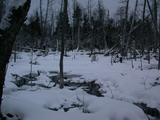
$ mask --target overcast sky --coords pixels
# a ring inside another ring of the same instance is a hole
[[[111,16],[112,16],[116,13],[117,9],[120,5],[119,1],[121,0],[103,0],[103,3],[106,9],[109,9]],[[39,0],[32,0],[31,6],[30,10],[29,15],[33,13],[35,10],[39,8]],[[55,11],[59,10],[60,6],[61,0],[55,0],[54,5],[53,7]],[[87,1],[89,0],[77,0],[82,6],[84,9],[87,7]],[[134,8],[133,7],[135,3],[135,0],[130,0],[130,8]],[[69,2],[69,10],[73,9],[72,8],[72,1],[74,0],[68,0]],[[92,6],[95,7],[97,3],[98,0],[92,0]],[[45,8],[47,0],[43,0],[43,4],[44,8]]]

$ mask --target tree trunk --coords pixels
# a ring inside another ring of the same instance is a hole
[[[1,24],[0,27],[0,59],[0,106],[1,108],[2,98],[3,90],[3,86],[5,81],[6,67],[9,62],[10,57],[12,52],[12,48],[16,38],[16,36],[18,33],[22,25],[26,18],[30,5],[31,0],[26,0],[26,2],[24,4],[17,7],[12,6],[9,10],[9,11],[2,20],[0,24]],[[10,25],[7,26],[3,26],[4,22],[5,24],[6,22]],[[8,20],[10,21],[7,21]]]
[[[0,23],[3,15],[4,9],[4,0],[0,0]]]
[[[155,41],[153,41],[157,44],[154,46],[157,51],[157,46],[159,51],[158,56],[159,56],[158,59],[159,59],[158,62],[158,68],[160,71],[160,47],[159,49],[160,45],[160,36],[159,38],[160,34],[160,33],[158,29],[159,29],[158,26],[158,22],[157,17],[158,19],[158,14],[156,13],[158,13],[157,9],[158,11],[157,6],[157,1],[156,0],[152,1],[154,2],[153,6],[153,10],[152,10],[149,0],[146,0],[149,10],[149,11],[151,15],[153,25],[154,29],[154,37]]]
[[[121,50],[122,62],[124,57],[125,55],[126,57],[127,51],[128,48],[126,48],[127,38],[127,28],[128,14],[129,4],[129,0],[126,1],[125,11],[125,15],[123,29],[123,36],[121,46]]]
[[[67,25],[67,19],[68,11],[67,13],[68,0],[63,0],[64,4],[63,5],[63,12],[62,16],[63,20],[62,24],[62,28],[61,43],[61,50],[60,61],[59,65],[60,69],[60,88],[62,89],[64,86],[64,79],[63,66],[64,52],[64,48],[65,44],[64,46],[66,38],[67,28],[66,29]]]
[[[159,45],[159,59],[158,59],[158,70],[160,70],[160,45]],[[160,44],[160,43],[159,43]]]
[[[154,40],[155,42],[154,47],[154,51],[156,54],[157,50],[158,45],[157,47],[158,43],[158,9],[157,0],[154,0],[153,3],[153,15],[154,21],[153,21],[155,25],[154,36]]]
[[[43,19],[42,6],[42,0],[40,0],[40,24],[41,30],[43,28]],[[41,31],[41,32],[42,32],[43,31]]]
[[[2,103],[3,87],[5,79],[5,75],[6,67],[5,69],[6,64],[4,64],[0,66],[1,70],[0,68],[0,108]],[[2,118],[1,108],[0,111],[0,118]]]
[[[60,65],[59,63],[60,67],[60,88],[62,89],[64,86],[64,79],[63,66],[64,52],[64,36],[62,34],[61,44],[61,48],[60,61]]]
[[[43,9],[42,8],[43,4],[42,0],[40,0],[40,23],[41,33],[40,44],[39,48],[43,48],[44,46],[44,35],[45,29],[44,31],[44,26],[43,13]]]
[[[79,51],[80,47],[80,24],[79,22],[78,29],[77,42],[77,51]]]

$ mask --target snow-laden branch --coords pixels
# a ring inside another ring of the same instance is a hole
[[[1,41],[0,48],[0,56],[1,54],[0,60],[0,64],[3,63],[4,63],[9,60],[10,54],[12,50],[12,48],[16,38],[16,36],[20,30],[20,29],[22,25],[26,19],[27,14],[30,6],[31,0],[11,0],[10,2],[12,3],[8,4],[6,8],[8,9],[2,19],[0,25],[0,43]]]
[[[7,0],[6,3],[5,7],[6,5],[6,12],[1,21],[0,26],[0,30],[4,30],[9,28],[11,24],[10,22],[12,17],[11,17],[13,13],[12,14],[13,10],[19,9],[17,8],[24,6],[24,4],[29,0]]]

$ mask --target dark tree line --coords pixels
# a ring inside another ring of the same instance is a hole
[[[116,53],[120,53],[123,58],[127,57],[128,53],[130,53],[132,57],[136,57],[138,53],[142,55],[140,56],[146,55],[150,58],[150,52],[158,53],[159,43],[159,8],[159,1],[157,0],[149,1],[151,0],[142,0],[144,1],[137,0],[135,5],[132,11],[129,11],[129,6],[130,0],[121,0],[119,9],[117,11],[116,18],[111,17],[109,10],[105,9],[104,5],[102,0],[98,0],[98,5],[94,8],[92,8],[92,1],[88,0],[88,5],[87,9],[84,9],[79,2],[75,0],[73,4],[73,12],[70,19],[69,18],[68,12],[66,16],[65,34],[65,38],[64,51],[73,50],[87,50],[91,52],[91,54],[96,50],[103,50],[105,51],[112,48],[116,49]],[[63,14],[62,6],[64,1],[62,0],[61,10],[57,13],[54,13],[54,17],[46,22],[46,14],[42,17],[40,12],[37,12],[31,16],[28,23],[24,24],[19,35],[18,35],[17,39],[17,44],[20,43],[18,46],[29,46],[29,47],[33,46],[36,48],[45,48],[49,47],[55,50],[61,50],[61,43],[62,35],[64,27],[63,22],[64,21]],[[156,59],[159,61],[158,54],[155,55]],[[41,22],[44,24],[42,28]],[[26,40],[24,40],[24,35],[25,37]],[[22,43],[27,43],[23,45]],[[18,42],[19,41],[24,41],[22,42]]]
[[[125,44],[124,47],[122,44],[127,42],[127,46],[130,46],[132,43],[132,39],[136,40],[137,48],[141,46],[143,46],[145,50],[149,45],[153,45],[153,44],[157,45],[157,41],[146,40],[153,37],[154,34],[147,34],[150,33],[154,33],[154,28],[152,21],[154,17],[152,18],[148,10],[145,11],[145,15],[141,18],[142,15],[138,12],[137,8],[133,11],[131,13],[127,12],[128,8],[129,0],[125,2],[123,0],[123,5],[117,14],[117,16],[120,16],[119,19],[115,19],[109,16],[109,11],[104,8],[103,3],[101,0],[99,0],[96,8],[92,9],[91,15],[90,16],[87,10],[83,10],[83,8],[78,1],[74,1],[76,2],[73,8],[73,12],[72,17],[70,22],[68,17],[67,28],[67,34],[66,32],[67,39],[65,48],[70,50],[75,49],[99,49],[99,50],[113,47],[113,46],[118,43],[124,50]],[[30,34],[36,34],[33,36],[37,37],[37,41],[42,41],[38,38],[42,36],[42,31],[40,20],[40,15],[37,11],[29,20],[29,24],[25,24],[22,29],[22,33],[24,29],[31,37],[32,35]],[[61,31],[63,27],[61,29],[63,19],[61,10],[57,15],[56,20],[56,24],[53,29],[52,32],[45,33],[47,37],[52,36],[52,40],[51,38],[49,42],[52,42],[52,46],[48,46],[51,47],[57,47],[57,40],[61,40]],[[50,23],[45,24],[45,30],[48,31],[50,30],[49,25],[50,27]],[[147,5],[146,3],[145,9],[148,9]],[[131,37],[129,41],[128,39],[129,35]],[[140,30],[142,34],[137,34],[139,33]],[[31,28],[31,31],[27,30]],[[146,39],[142,41],[141,39]],[[155,24],[156,20],[154,20]],[[146,28],[143,30],[141,29]],[[152,7],[151,4],[150,7]],[[34,24],[34,26],[31,25]],[[127,4],[126,6],[124,5]],[[54,21],[49,21],[52,22]],[[59,44],[60,46],[60,41]],[[144,42],[143,44],[141,43]],[[38,46],[41,47],[43,46]]]
[[[65,25],[65,38],[64,51],[75,50],[87,50],[91,52],[91,54],[96,50],[103,50],[105,51],[112,48],[116,49],[116,53],[120,53],[123,58],[127,57],[130,52],[130,57],[135,58],[137,54],[142,54],[140,56],[147,55],[150,63],[150,53],[152,52],[156,53],[155,59],[159,60],[158,56],[159,42],[159,25],[159,14],[160,6],[158,0],[152,0],[154,1],[147,0],[139,1],[141,0],[136,0],[135,6],[131,12],[129,9],[130,0],[121,0],[119,9],[117,11],[116,18],[111,17],[109,10],[105,9],[104,5],[102,0],[98,0],[98,5],[94,8],[92,8],[92,1],[88,0],[88,4],[86,9],[83,8],[79,2],[75,0],[73,4],[73,12],[70,19],[68,13],[66,15],[66,22],[63,26],[64,17],[63,19],[63,9],[62,11],[64,1],[62,0],[61,10],[57,14],[52,10],[54,17],[49,18],[49,21],[46,22],[46,14],[42,16],[41,12],[37,12],[30,17],[28,24],[24,24],[21,30],[21,32],[17,38],[17,44],[20,43],[28,43],[26,44],[22,44],[17,46],[29,46],[29,47],[33,46],[36,48],[46,48],[48,47],[60,51],[61,49],[61,43],[62,35]],[[24,40],[24,36],[26,36],[26,40]],[[24,42],[18,42],[18,41],[22,41]],[[43,22],[43,28],[42,24]],[[159,66],[160,69],[160,63]]]

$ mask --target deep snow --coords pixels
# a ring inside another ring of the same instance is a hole
[[[72,52],[68,53],[70,57],[65,57],[64,62],[64,71],[68,74],[73,74],[82,75],[81,78],[77,77],[71,79],[74,81],[81,81],[79,82],[96,80],[96,82],[100,84],[104,93],[104,97],[98,97],[88,94],[80,88],[73,91],[69,90],[66,86],[62,91],[57,86],[50,89],[46,89],[38,86],[24,86],[20,88],[16,87],[13,83],[14,80],[11,74],[17,74],[21,76],[29,73],[30,69],[30,60],[31,56],[30,53],[20,52],[22,53],[18,53],[18,59],[16,63],[11,60],[8,69],[4,90],[3,100],[3,104],[2,108],[4,113],[9,113],[16,114],[24,120],[53,120],[51,119],[60,120],[147,120],[147,117],[141,109],[133,104],[133,102],[143,102],[147,104],[151,107],[155,107],[160,110],[160,86],[151,86],[160,76],[160,71],[153,69],[149,69],[150,67],[156,65],[157,61],[153,59],[151,60],[151,64],[147,64],[147,61],[143,61],[143,71],[140,70],[140,60],[134,61],[134,68],[132,69],[131,65],[131,61],[124,61],[124,63],[116,63],[112,65],[110,64],[111,58],[109,57],[105,57],[102,55],[97,55],[97,61],[91,63],[91,58],[87,57],[86,52]],[[38,57],[38,59],[34,53],[34,59],[40,64],[36,65],[33,65],[33,72],[41,71],[41,74],[36,82],[43,84],[48,85],[50,80],[48,76],[50,73],[50,71],[59,71],[59,54],[55,53],[44,57],[42,56]],[[70,109],[67,113],[62,109],[57,111],[53,111],[46,108],[58,108],[62,105],[65,107],[69,107],[72,103],[83,104],[83,107],[76,108]],[[90,113],[83,113],[83,109],[90,111]]]

